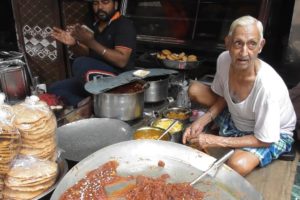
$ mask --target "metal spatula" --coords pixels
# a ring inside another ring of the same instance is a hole
[[[219,159],[213,162],[209,168],[203,173],[189,184],[192,186],[195,185],[200,180],[213,170],[218,170],[221,165],[222,167],[222,164],[230,158],[234,152],[234,150],[231,150]]]
[[[131,179],[133,180],[125,180],[121,182],[119,182],[109,185],[105,186],[105,188],[104,188],[106,193],[110,200],[115,198],[119,200],[121,200],[125,198],[121,198],[119,192],[122,191],[128,190],[136,185],[136,179]]]

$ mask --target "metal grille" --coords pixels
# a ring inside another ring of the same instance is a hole
[[[87,2],[80,0],[82,1],[75,1],[66,0],[62,1],[62,14],[63,26],[64,26],[77,23],[82,23],[86,14],[88,11],[88,6]]]
[[[65,27],[68,25],[70,25],[78,23],[82,23],[84,20],[85,16],[88,11],[88,6],[87,2],[80,0],[63,0],[61,4],[62,12],[61,10],[62,18],[62,26]],[[71,72],[70,61],[72,59],[73,55],[71,51],[69,50],[68,49],[67,58],[68,56],[67,63],[67,67],[69,76],[71,76]]]
[[[12,0],[13,10],[15,19],[18,38],[18,44],[24,53],[27,59],[28,65],[34,74],[39,76],[42,81],[49,83],[65,78],[65,65],[62,45],[58,44],[51,36],[52,28],[54,26],[60,26],[58,3],[52,0]]]

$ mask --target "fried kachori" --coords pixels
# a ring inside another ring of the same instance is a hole
[[[164,49],[163,51],[157,52],[156,57],[161,60],[165,60],[165,59],[173,61],[186,62],[196,62],[198,61],[198,57],[195,55],[191,54],[187,54],[184,52],[176,53],[171,51],[167,49]]]

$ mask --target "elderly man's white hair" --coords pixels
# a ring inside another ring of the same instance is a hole
[[[243,16],[233,21],[230,27],[228,35],[231,36],[234,30],[239,26],[246,26],[254,24],[256,24],[257,27],[259,31],[260,36],[260,40],[264,39],[263,38],[263,27],[262,22],[251,16],[247,15],[248,16]]]

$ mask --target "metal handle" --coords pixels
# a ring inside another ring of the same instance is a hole
[[[219,167],[226,161],[231,157],[234,152],[234,150],[231,150],[222,157],[214,163],[214,167]]]
[[[234,152],[234,150],[231,150],[223,156],[218,160],[214,161],[210,167],[203,173],[193,181],[189,184],[192,186],[195,184],[201,179],[205,176],[211,171],[214,169],[218,169],[221,165],[231,157]]]
[[[145,90],[146,90],[150,87],[150,83],[148,82],[146,82],[143,86],[142,88]]]
[[[163,133],[157,140],[159,140],[165,136],[169,131],[171,129],[175,126],[178,121],[179,120],[174,120],[172,123]]]
[[[6,65],[10,66],[11,65],[21,65],[22,66],[26,64],[21,60],[19,59],[11,59],[13,60],[8,60],[0,61],[0,65],[3,66],[1,65]]]

